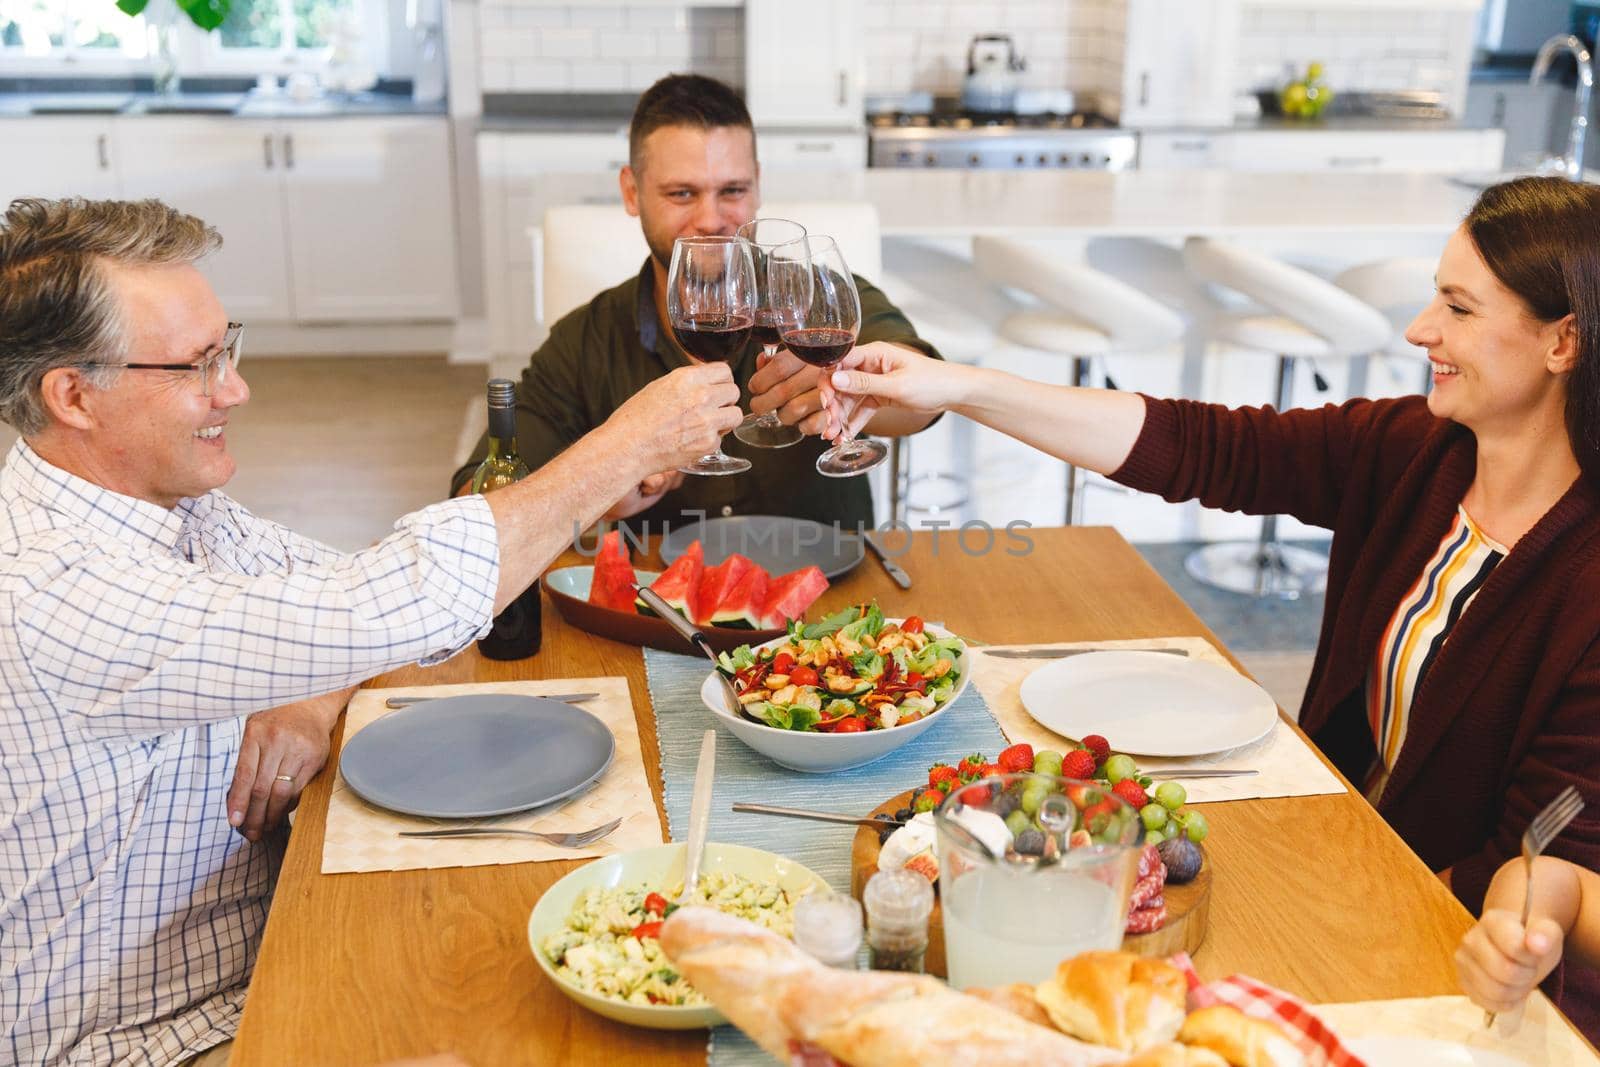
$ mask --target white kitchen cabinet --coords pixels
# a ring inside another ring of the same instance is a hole
[[[282,188],[283,161],[280,131],[276,123],[243,119],[129,117],[117,121],[115,140],[121,175],[121,194],[128,199],[156,198],[204,220],[222,234],[223,247],[200,264],[230,316],[245,322],[291,322],[294,317],[290,294],[290,269],[285,240],[287,225]]]
[[[1159,126],[1224,126],[1232,122],[1235,59],[1240,28],[1240,0],[1188,0],[1180,5],[1167,0],[1127,0],[1120,124],[1132,128]]]
[[[129,117],[117,120],[115,143],[124,197],[156,197],[206,220],[223,234],[223,248],[202,264],[230,315],[246,321],[305,324],[448,320],[458,309],[448,131],[443,120],[403,118],[310,120],[299,122],[229,118]]]
[[[1263,129],[1237,132],[1223,139],[1223,164],[1234,171],[1367,172],[1413,171],[1448,173],[1498,170],[1503,153],[1504,132],[1496,129],[1477,130],[1463,129],[1420,131],[1415,129],[1373,130],[1297,130]]]
[[[108,118],[69,117],[59,118],[22,117],[0,120],[0,196],[0,210],[19,196],[53,199],[70,196],[107,198],[117,196],[117,161],[112,142],[112,124]]]
[[[761,129],[757,138],[759,158],[764,172],[829,171],[864,169],[867,159],[867,138],[865,132],[778,130]]]
[[[1142,131],[1139,136],[1138,166],[1142,170],[1186,170],[1209,169],[1225,165],[1228,135],[1205,130],[1165,130],[1161,131]]]
[[[859,127],[863,110],[863,6],[856,0],[746,0],[744,7],[745,37],[745,100],[757,127]]]
[[[307,323],[452,319],[458,312],[449,134],[444,122],[423,119],[385,118],[296,123],[285,129],[283,174],[295,319]]]

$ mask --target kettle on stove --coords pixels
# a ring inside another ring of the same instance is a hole
[[[1017,54],[1011,36],[1002,34],[987,34],[974,37],[969,47],[966,76],[961,97],[961,108],[970,112],[1007,113],[1014,111],[1020,75],[1026,64]]]

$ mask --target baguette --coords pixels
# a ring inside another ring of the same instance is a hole
[[[1183,974],[1166,962],[1114,951],[1087,951],[1059,964],[1054,977],[1035,986],[1036,999],[1059,1029],[1080,1039],[1133,1052],[1174,1039],[1185,1018],[1187,986]]]
[[[967,995],[976,997],[1010,1012],[1027,1021],[1043,1026],[1053,1028],[1053,1024],[1048,1014],[1039,1003],[1035,994],[1034,986],[1026,983],[1014,983],[994,988],[970,988],[965,991]]]
[[[1186,1017],[1177,1039],[1188,1045],[1206,1048],[1216,1052],[1232,1067],[1304,1067],[1305,1057],[1273,1023],[1251,1017],[1230,1006],[1218,1005],[1197,1010]]]

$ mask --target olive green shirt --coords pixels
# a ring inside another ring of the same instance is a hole
[[[598,295],[588,304],[560,319],[531,359],[516,388],[517,449],[531,471],[537,469],[608,418],[628,398],[654,380],[690,362],[660,328],[653,292],[654,272],[648,259],[638,276]],[[873,526],[872,496],[867,477],[828,478],[815,471],[815,460],[831,443],[813,436],[780,450],[750,447],[729,434],[723,442],[724,452],[751,460],[752,470],[731,476],[686,476],[683,485],[626,522],[637,531],[646,522],[651,532],[660,532],[674,524],[727,515],[769,514],[805,518],[827,524]],[[941,358],[879,289],[856,276],[863,311],[858,343],[889,341]],[[760,345],[752,341],[731,365],[745,411],[749,410],[749,380],[755,373]],[[455,473],[451,489],[458,492],[487,452],[487,436],[477,446],[472,461]]]

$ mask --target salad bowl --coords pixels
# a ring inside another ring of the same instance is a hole
[[[865,765],[883,757],[919,737],[944,717],[971,681],[972,659],[964,643],[953,664],[958,677],[948,696],[931,711],[910,723],[852,733],[829,733],[779,728],[727,709],[716,671],[708,675],[700,688],[702,701],[719,722],[742,742],[782,766],[805,773],[824,773]],[[781,647],[791,639],[786,635],[752,647],[754,652]],[[932,638],[957,638],[947,630],[929,624],[924,630]],[[891,618],[883,622],[899,624],[906,620]]]
[[[713,1005],[641,1005],[599,995],[561,977],[541,947],[549,936],[562,930],[583,892],[590,889],[617,889],[642,885],[657,887],[661,893],[684,879],[687,852],[684,843],[671,843],[634,850],[592,861],[564,876],[542,894],[530,914],[526,934],[536,962],[549,980],[568,997],[597,1014],[629,1025],[668,1030],[708,1028],[726,1021]],[[751,847],[707,841],[701,864],[702,874],[719,871],[777,885],[793,896],[828,888],[823,879],[808,868],[784,856]]]

